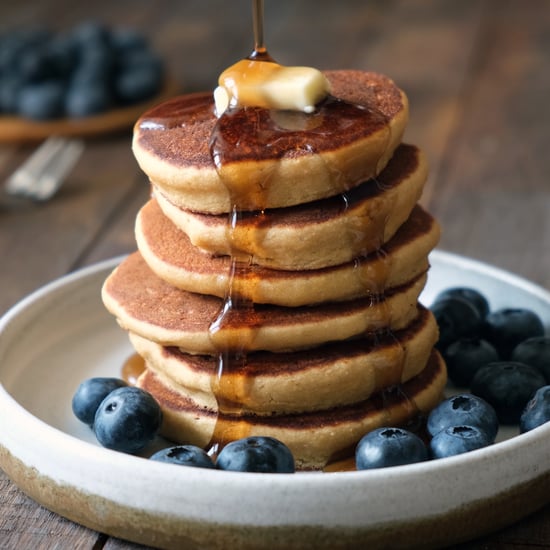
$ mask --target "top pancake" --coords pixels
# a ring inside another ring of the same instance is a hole
[[[227,112],[218,119],[215,115],[212,93],[203,93],[180,96],[151,109],[138,120],[134,129],[133,150],[138,163],[154,184],[163,191],[172,203],[190,210],[214,214],[238,210],[258,210],[290,206],[336,195],[378,174],[384,168],[401,140],[408,118],[408,104],[406,96],[390,79],[377,73],[358,71],[330,71],[325,73],[331,84],[333,94],[320,104],[314,113],[275,111],[250,107]]]

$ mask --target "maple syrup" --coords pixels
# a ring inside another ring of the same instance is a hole
[[[143,358],[138,354],[134,353],[125,361],[121,369],[121,378],[130,385],[135,386],[140,375],[144,372],[145,368],[145,362]]]

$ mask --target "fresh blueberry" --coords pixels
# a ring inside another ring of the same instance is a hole
[[[521,415],[519,425],[521,434],[533,429],[549,421],[550,419],[550,386],[547,385],[540,388],[536,391],[534,395],[527,404]]]
[[[534,366],[545,376],[547,382],[550,383],[550,337],[546,336],[539,336],[526,339],[515,347],[511,355],[511,360],[520,362]]]
[[[119,27],[111,30],[110,41],[111,44],[114,49],[119,55],[138,50],[148,50],[149,46],[146,38],[144,34],[135,29],[127,27]]]
[[[453,342],[464,337],[472,337],[477,336],[481,327],[482,320],[476,307],[472,305],[469,301],[459,297],[447,297],[433,303],[430,309],[434,315],[439,327],[439,339],[437,343],[437,348],[442,351]]]
[[[65,100],[65,109],[68,116],[75,118],[90,116],[106,111],[113,105],[113,98],[109,89],[98,80],[86,86],[82,85],[72,85],[67,92]]]
[[[65,35],[61,35],[52,38],[47,47],[46,53],[47,57],[47,61],[53,74],[60,78],[67,80],[70,76],[75,68],[78,60],[77,52],[72,41]]]
[[[155,65],[144,64],[124,69],[114,78],[114,93],[121,103],[125,104],[129,104],[142,101],[153,96],[160,90],[162,83],[162,71]]]
[[[458,297],[466,300],[476,307],[481,318],[484,319],[489,313],[490,309],[488,300],[481,292],[476,289],[468,287],[452,287],[442,291],[436,296],[435,300],[436,302],[448,298]]]
[[[73,27],[70,34],[72,41],[80,47],[92,49],[107,46],[110,44],[111,34],[110,28],[104,23],[98,20],[92,19],[83,21],[74,27]]]
[[[20,56],[19,63],[18,72],[23,81],[28,82],[39,82],[54,77],[50,69],[50,66],[48,62],[47,48],[35,49],[29,49]]]
[[[430,449],[432,458],[443,458],[457,455],[485,447],[489,446],[492,442],[485,432],[474,426],[463,425],[461,426],[451,426],[437,433],[430,441]]]
[[[494,407],[501,424],[516,424],[519,420],[521,413],[529,400],[538,389],[546,384],[544,376],[534,367],[522,363],[507,361],[492,362],[479,369],[472,380],[471,389],[472,393],[482,398]]]
[[[26,85],[21,90],[17,102],[17,114],[31,119],[44,120],[59,118],[63,113],[64,107],[64,85],[59,81],[52,80],[39,83]]]
[[[427,431],[432,437],[441,431],[449,427],[462,425],[475,426],[484,432],[487,436],[488,440],[494,441],[498,431],[499,423],[496,412],[492,406],[481,398],[471,394],[459,394],[451,397],[443,401],[430,412],[427,421]]]
[[[293,473],[295,470],[294,458],[287,446],[275,438],[259,436],[252,436],[246,438],[234,441],[226,445],[220,452],[217,458],[216,465],[217,469],[247,472],[278,473]]]
[[[163,449],[154,454],[149,458],[152,460],[187,466],[190,466],[202,468],[216,468],[211,458],[202,448],[191,445],[181,445]]]
[[[25,84],[16,76],[5,75],[7,76],[0,78],[0,112],[12,114],[16,113],[21,90]]]
[[[457,386],[468,387],[473,377],[479,368],[488,363],[498,361],[499,359],[497,352],[493,345],[486,341],[480,338],[463,338],[452,343],[445,349],[443,354],[447,367],[449,379]]]
[[[134,453],[145,447],[156,435],[160,427],[162,419],[162,413],[160,407],[154,398],[148,392],[136,387],[128,386],[113,390],[102,402],[96,412],[94,423],[94,431],[98,440],[103,446],[115,450],[130,453]]]
[[[355,452],[356,466],[358,470],[379,468],[410,464],[427,460],[428,452],[425,444],[417,435],[405,429],[394,427],[382,427],[368,433],[359,441]]]
[[[33,28],[27,28],[18,30],[7,34],[2,41],[0,52],[0,70],[12,75],[19,76],[19,71],[21,67],[20,61],[26,53],[39,49],[43,49],[51,37],[51,33],[43,27],[37,27]]]
[[[95,377],[86,380],[80,384],[72,398],[72,410],[76,417],[83,422],[91,426],[93,424],[96,412],[102,401],[114,390],[127,385],[125,381],[119,378],[105,377]]]
[[[529,338],[544,335],[544,327],[542,321],[536,313],[528,309],[520,308],[504,308],[489,314],[486,318],[483,327],[483,334],[486,339],[494,345],[501,359],[508,359],[516,346],[521,342]]]

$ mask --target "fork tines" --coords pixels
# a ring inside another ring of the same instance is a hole
[[[83,141],[53,136],[45,141],[7,180],[5,186],[6,192],[11,195],[25,196],[32,200],[45,201],[52,197],[59,188],[68,172],[72,169],[83,149]]]

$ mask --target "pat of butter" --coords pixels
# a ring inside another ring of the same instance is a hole
[[[308,67],[285,67],[273,62],[244,59],[224,71],[219,77],[219,85],[214,92],[214,97],[217,115],[220,116],[228,107],[247,106],[253,106],[271,109],[302,111],[308,113],[313,112],[316,104],[327,96],[330,89],[328,81],[324,75],[316,69]]]

